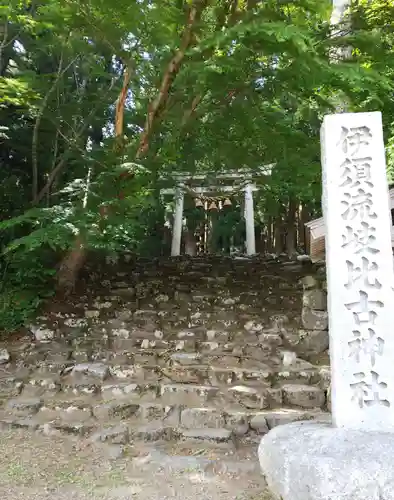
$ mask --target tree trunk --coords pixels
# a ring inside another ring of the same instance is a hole
[[[185,230],[185,254],[189,256],[196,256],[197,254],[197,243],[194,231],[189,230]]]
[[[269,216],[267,220],[267,228],[266,247],[266,252],[268,253],[272,253],[273,251],[273,230],[272,225],[273,225],[271,216]]]
[[[75,290],[75,286],[78,276],[78,275],[84,264],[86,259],[86,250],[83,244],[83,238],[79,236],[75,241],[73,247],[65,257],[60,265],[57,277],[57,288],[59,293],[65,296],[69,295]]]
[[[296,250],[297,241],[296,234],[296,218],[297,204],[294,199],[290,199],[288,206],[288,211],[286,225],[286,250],[289,257],[295,256]]]
[[[303,213],[303,207],[304,207],[302,203],[300,203],[298,207],[297,213],[296,218],[297,216],[297,230],[298,246],[304,253],[305,251],[305,229],[303,223],[302,217]]]
[[[274,220],[274,251],[277,255],[282,253],[284,249],[283,240],[283,222],[281,216],[277,216]]]
[[[73,292],[75,288],[79,273],[84,265],[86,260],[87,255],[86,241],[83,236],[79,234],[70,250],[65,256],[60,265],[57,275],[57,290],[59,294],[66,296]],[[82,204],[83,210],[86,210],[88,200],[92,171],[89,166],[87,177],[86,188]],[[90,136],[97,147],[102,139],[102,131],[101,127],[97,125],[91,132]],[[104,207],[104,214],[106,207]]]

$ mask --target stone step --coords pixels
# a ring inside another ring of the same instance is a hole
[[[96,397],[73,399],[60,398],[44,399],[19,397],[8,401],[0,412],[0,424],[37,429],[45,432],[58,431],[84,436],[89,436],[96,441],[118,444],[125,444],[131,440],[141,440],[145,441],[187,439],[211,440],[217,442],[227,441],[253,434],[262,435],[275,426],[300,420],[328,419],[329,415],[319,410],[298,410],[286,408],[266,411],[240,411],[235,409],[210,406],[195,408],[187,408],[177,405],[162,405],[156,402],[142,402],[137,400],[117,400],[103,401]]]
[[[324,408],[326,404],[326,387],[317,372],[278,372],[275,380],[269,372],[249,370],[241,368],[239,370],[200,365],[162,369],[155,365],[148,367],[123,366],[113,367],[97,363],[71,366],[68,373],[62,376],[56,373],[36,372],[22,383],[18,383],[18,391],[27,397],[40,397],[44,394],[62,393],[76,396],[101,395],[103,399],[123,398],[160,399],[169,404],[183,404],[187,406],[199,406],[213,400],[229,404],[236,404],[243,408],[263,410],[269,408],[279,407],[283,404],[306,409],[315,408]],[[312,385],[314,376],[319,383]]]
[[[30,427],[47,433],[56,432],[70,433],[86,437],[97,443],[107,443],[122,446],[135,441],[153,441],[210,442],[217,446],[232,446],[243,439],[255,439],[276,425],[302,419],[320,418],[327,406],[328,370],[319,356],[314,359],[315,365],[297,357],[295,350],[299,348],[302,301],[301,268],[256,259],[240,260],[215,258],[134,260],[119,267],[107,265],[95,273],[94,283],[88,286],[84,296],[72,297],[65,303],[53,303],[44,316],[37,319],[31,329],[36,339],[5,346],[10,355],[1,366],[4,371],[0,375],[0,420],[3,424]],[[87,283],[92,283],[94,272],[88,275]]]
[[[184,328],[172,329],[165,334],[163,330],[159,329],[150,330],[144,329],[125,327],[114,329],[109,337],[92,333],[86,336],[75,340],[66,348],[68,354],[72,351],[84,349],[88,351],[107,349],[113,351],[127,350],[133,352],[138,349],[144,349],[185,350],[207,350],[222,349],[228,351],[241,346],[246,350],[250,347],[257,347],[264,349],[281,346],[283,341],[281,336],[273,331],[264,329],[257,323],[249,322],[243,330],[228,331],[222,328]],[[51,346],[47,346],[47,352],[51,351]]]
[[[27,366],[32,366],[39,363],[44,366],[50,364],[57,365],[66,364],[70,362],[83,362],[109,359],[126,354],[130,360],[135,356],[148,356],[154,352],[159,356],[165,353],[171,353],[175,354],[180,351],[195,352],[204,357],[224,355],[232,355],[248,359],[264,360],[272,358],[274,363],[279,363],[274,358],[282,357],[280,349],[283,343],[290,340],[296,348],[299,336],[296,330],[285,335],[285,341],[279,333],[272,330],[266,330],[256,323],[250,322],[247,329],[230,332],[225,329],[204,329],[196,328],[175,330],[169,335],[165,335],[162,330],[128,329],[124,328],[114,329],[110,336],[96,330],[88,335],[74,338],[68,334],[62,338],[48,342],[41,342],[25,344],[23,348],[15,349],[8,347],[11,357],[10,365],[17,364]],[[314,332],[320,334],[321,342],[325,340],[326,332]],[[300,335],[306,332],[300,331]]]
[[[301,302],[301,294],[271,293],[267,295],[261,294],[227,294],[222,291],[212,294],[204,290],[193,293],[180,292],[170,296],[166,294],[156,294],[150,298],[133,299],[129,296],[124,296],[94,297],[88,301],[80,300],[71,308],[70,313],[80,313],[81,317],[88,319],[106,319],[114,316],[118,317],[122,310],[127,314],[129,320],[149,316],[150,312],[156,316],[163,318],[171,316],[175,317],[184,315],[189,317],[200,313],[210,319],[208,315],[233,314],[239,315],[246,314],[260,315],[269,308],[271,314],[279,313],[284,310],[299,312],[299,306]],[[52,313],[57,314],[55,309]]]
[[[145,340],[169,342],[176,340],[192,339],[202,342],[210,342],[215,341],[221,344],[229,342],[243,343],[244,345],[257,342],[263,345],[280,345],[284,333],[288,332],[288,336],[297,337],[302,328],[296,321],[284,328],[276,326],[270,318],[260,318],[250,315],[240,320],[234,320],[229,316],[217,317],[208,322],[199,319],[193,320],[186,319],[176,320],[132,322],[117,318],[97,321],[88,320],[75,317],[59,320],[55,326],[52,318],[41,319],[35,324],[30,325],[29,329],[38,342],[47,342],[51,340],[64,345],[63,350],[68,352],[80,346],[107,348],[117,348],[123,345],[129,348],[138,347],[139,342]],[[52,348],[44,345],[43,353]],[[171,347],[163,343],[163,347]]]
[[[205,333],[211,330],[225,331],[234,336],[242,332],[258,333],[276,331],[271,319],[260,312],[249,312],[235,313],[230,311],[214,312],[198,312],[190,314],[170,313],[160,314],[160,311],[149,313],[145,311],[139,316],[127,318],[128,312],[120,314],[116,317],[109,315],[105,317],[92,317],[98,311],[85,311],[85,314],[90,313],[91,317],[79,317],[75,315],[71,318],[58,318],[54,327],[54,319],[50,317],[40,319],[39,325],[34,325],[32,330],[37,339],[36,329],[50,329],[54,331],[52,338],[59,336],[67,339],[81,333],[81,329],[85,334],[95,334],[96,336],[133,337],[134,332],[140,333],[144,332],[153,334],[157,331],[162,332],[162,336],[166,338],[184,330],[197,330]],[[287,329],[301,329],[299,320],[294,320]],[[55,331],[61,334],[55,335]],[[276,311],[278,315],[281,311]]]
[[[23,386],[32,392],[62,391],[86,394],[100,392],[103,386],[113,385],[128,386],[136,384],[140,387],[152,386],[158,395],[161,391],[161,385],[184,384],[188,391],[193,391],[194,385],[217,386],[226,399],[235,395],[234,386],[250,386],[254,394],[258,393],[256,387],[261,389],[270,388],[279,391],[284,384],[309,385],[318,387],[322,390],[327,390],[330,382],[329,370],[327,366],[316,366],[294,357],[290,366],[283,365],[281,359],[271,351],[266,352],[254,347],[244,347],[237,352],[211,352],[179,351],[147,349],[134,352],[120,352],[104,351],[96,354],[98,359],[90,361],[86,355],[81,364],[69,358],[61,358],[56,362],[53,356],[36,359],[33,355],[31,360],[27,357],[23,358],[23,364],[8,364],[4,376],[0,376],[0,397],[11,397],[21,391]],[[261,359],[254,359],[249,353],[260,354]],[[245,399],[249,399],[249,394],[245,391]]]
[[[183,376],[185,382],[193,382],[195,378],[214,379],[227,384],[236,381],[268,381],[272,383],[286,381],[298,381],[304,383],[318,384],[326,381],[328,370],[327,366],[316,366],[299,358],[287,351],[276,351],[260,349],[258,346],[250,348],[246,347],[237,349],[237,345],[231,352],[221,351],[211,351],[201,352],[181,350],[157,349],[141,349],[134,352],[122,351],[117,352],[107,351],[93,354],[94,360],[90,360],[87,355],[79,363],[72,359],[64,359],[62,363],[54,363],[52,359],[29,364],[25,360],[25,367],[24,372],[19,372],[17,364],[9,371],[19,380],[25,380],[29,378],[32,372],[40,380],[46,377],[71,375],[89,375],[104,380],[110,377],[126,378],[135,377],[141,380],[155,380],[163,378],[176,379]],[[289,366],[286,363],[286,356],[292,354]]]
[[[270,280],[287,277],[297,276],[305,272],[305,265],[299,262],[287,262],[283,259],[269,259],[265,256],[255,259],[227,258],[223,256],[219,258],[211,258],[211,256],[201,256],[190,259],[180,258],[171,259],[161,258],[155,261],[133,259],[126,261],[122,258],[107,258],[107,262],[100,265],[95,261],[93,266],[89,266],[83,271],[89,281],[99,280],[106,276],[112,278],[116,275],[120,277],[126,277],[133,280],[156,279],[163,277],[178,275],[181,279],[185,276],[195,277],[196,281],[201,276],[215,278],[237,277],[242,280],[246,276],[250,278],[264,278]]]

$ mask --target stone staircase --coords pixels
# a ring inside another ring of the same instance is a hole
[[[187,440],[237,443],[256,439],[274,426],[302,419],[327,417],[327,396],[329,373],[326,349],[327,333],[324,328],[325,311],[314,311],[305,301],[311,300],[310,280],[301,284],[301,278],[312,272],[299,263],[280,262],[276,259],[238,259],[206,257],[193,259],[137,260],[127,259],[88,270],[82,296],[72,298],[66,303],[52,303],[23,338],[3,343],[0,353],[0,395],[2,402],[0,421],[5,425],[33,428],[48,433],[66,432],[83,436],[95,441],[123,445],[137,441]]]

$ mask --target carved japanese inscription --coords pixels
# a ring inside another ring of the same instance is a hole
[[[389,407],[390,405],[389,400],[381,398],[380,393],[382,389],[387,389],[387,383],[379,381],[379,374],[373,371],[371,371],[367,376],[364,372],[356,373],[354,375],[355,382],[350,385],[353,395],[353,400],[356,401],[360,408],[378,405]]]
[[[394,431],[394,301],[393,285],[394,277],[391,242],[394,237],[394,227],[390,230],[391,226],[381,113],[344,113],[325,117],[322,129],[323,208],[326,230],[325,238],[332,391],[332,413],[334,425],[353,428]]]
[[[354,330],[353,332],[354,340],[349,341],[348,344],[350,349],[349,356],[354,357],[357,363],[361,362],[360,361],[361,354],[365,354],[365,355],[370,357],[371,366],[374,367],[376,360],[376,356],[382,356],[384,351],[384,340],[376,334],[376,332],[371,328],[366,328],[366,333],[359,330]]]
[[[353,337],[348,343],[349,350],[348,357],[358,365],[363,359],[368,359],[371,367],[369,373],[358,371],[353,372],[354,381],[350,385],[353,396],[351,401],[356,401],[360,408],[378,404],[385,406],[390,406],[390,402],[386,399],[381,399],[379,395],[379,389],[387,389],[387,384],[379,381],[379,374],[372,370],[376,362],[376,357],[384,354],[384,339],[377,335],[374,329],[374,325],[380,309],[384,307],[384,302],[380,300],[370,300],[368,292],[372,290],[379,290],[383,287],[374,274],[380,269],[373,257],[380,253],[376,245],[376,229],[374,225],[377,215],[374,209],[373,192],[374,186],[371,173],[373,158],[369,151],[370,141],[374,138],[368,126],[364,125],[359,127],[350,128],[342,127],[338,144],[341,148],[346,157],[340,166],[340,174],[338,187],[342,195],[341,204],[343,209],[341,216],[345,223],[342,234],[342,247],[349,250],[353,256],[352,260],[346,260],[348,275],[344,286],[348,292],[358,295],[358,299],[344,305],[352,315],[355,328],[352,333]]]

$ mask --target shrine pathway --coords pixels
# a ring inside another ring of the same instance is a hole
[[[135,498],[139,500],[195,499],[208,500],[272,500],[265,488],[264,482],[259,472],[255,445],[237,450],[226,447],[190,446],[186,443],[167,444],[161,448],[157,445],[141,445],[127,456],[112,458],[119,453],[119,448],[98,448],[87,441],[75,440],[68,437],[39,435],[23,430],[6,430],[0,432],[0,498],[34,500],[130,500]]]

